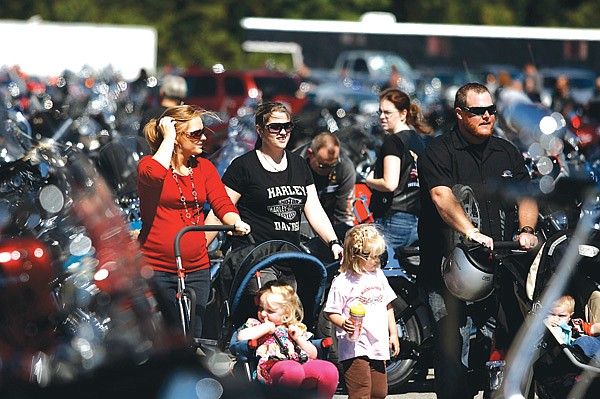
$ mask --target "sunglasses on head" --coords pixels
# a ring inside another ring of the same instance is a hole
[[[201,139],[204,134],[205,134],[205,127],[202,128],[202,129],[191,132],[183,132],[183,134],[187,137],[191,139]]]
[[[461,110],[472,113],[472,114],[481,116],[485,114],[486,112],[490,115],[495,115],[497,111],[496,107],[493,103],[492,105],[485,107],[461,107],[460,106]]]
[[[276,134],[280,133],[282,129],[285,130],[286,134],[291,132],[294,126],[295,125],[291,122],[288,122],[284,123],[273,123],[265,125],[265,128],[270,132],[268,133]]]

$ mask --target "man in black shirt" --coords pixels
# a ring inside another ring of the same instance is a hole
[[[472,382],[467,381],[467,370],[478,365],[469,364],[469,337],[473,326],[482,327],[488,319],[496,319],[497,307],[492,299],[469,304],[454,297],[447,291],[441,276],[442,258],[448,255],[462,236],[491,248],[494,241],[512,240],[514,234],[518,232],[518,240],[522,248],[529,249],[537,245],[537,238],[534,233],[538,215],[537,203],[532,199],[524,197],[513,201],[502,198],[500,189],[528,182],[529,176],[522,157],[518,150],[508,141],[492,136],[496,111],[491,95],[486,87],[477,83],[470,83],[461,87],[457,92],[454,105],[457,123],[450,132],[434,139],[429,143],[418,164],[421,187],[421,212],[419,220],[419,230],[421,261],[417,283],[426,290],[438,330],[434,363],[437,398],[472,398],[480,387]],[[519,225],[512,223],[516,219]]]
[[[340,152],[340,141],[334,133],[324,132],[314,137],[310,144],[300,148],[295,152],[304,157],[312,173],[319,198],[322,205],[340,238],[343,239],[343,234],[347,228],[353,225],[354,219],[351,201],[354,195],[354,185],[356,181],[356,175],[355,168],[351,160]]]

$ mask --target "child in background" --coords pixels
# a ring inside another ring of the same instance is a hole
[[[303,316],[303,309],[299,298],[293,287],[280,281],[273,280],[266,283],[257,293],[259,300],[258,319],[250,318],[237,333],[237,340],[258,339],[258,346],[256,352],[258,357],[257,378],[267,384],[280,384],[290,388],[317,388],[318,398],[332,398],[338,385],[338,371],[334,364],[327,361],[317,359],[317,349],[311,342],[305,325],[301,323]]]
[[[386,250],[384,238],[373,224],[366,224],[353,227],[345,234],[344,253],[339,275],[333,280],[324,310],[325,314],[336,327],[336,333],[338,340],[338,356],[343,368],[349,399],[358,398],[384,398],[387,394],[387,384],[385,362],[390,359],[390,352],[394,356],[398,355],[400,347],[393,309],[390,303],[397,297],[380,268],[380,257]],[[358,304],[362,304],[366,310],[357,341],[348,338],[356,329],[350,318],[350,308]]]
[[[574,313],[575,301],[573,297],[566,295],[558,299],[554,304],[546,320],[546,324],[556,332],[562,339],[566,345],[575,346],[579,346],[588,357],[594,357],[600,350],[600,337],[595,335],[600,334],[600,323],[589,323],[585,322],[581,319],[571,319]]]

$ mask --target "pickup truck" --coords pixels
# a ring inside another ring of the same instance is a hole
[[[361,79],[374,80],[386,80],[392,75],[394,67],[400,75],[412,78],[414,74],[410,65],[400,56],[391,52],[368,50],[349,50],[339,54],[335,63],[334,70],[341,76]]]
[[[415,73],[410,65],[400,56],[392,52],[369,50],[348,50],[340,53],[337,58],[332,70],[314,70],[312,74],[315,81],[322,82],[349,78],[353,81],[372,84],[376,84],[381,87],[388,86],[393,78],[397,79],[396,86],[409,94],[415,91]]]

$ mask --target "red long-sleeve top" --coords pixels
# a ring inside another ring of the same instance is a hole
[[[174,252],[174,238],[181,229],[195,221],[197,212],[191,186],[192,178],[197,192],[197,199],[201,211],[207,201],[219,219],[229,212],[239,212],[228,196],[215,167],[210,161],[197,157],[198,163],[193,169],[193,176],[176,176],[186,201],[187,207],[192,216],[190,221],[186,216],[185,208],[181,200],[179,189],[170,169],[167,169],[150,156],[146,156],[138,163],[138,190],[142,223],[142,228],[138,238],[147,263],[156,271],[176,272]],[[183,267],[187,273],[210,267],[204,232],[188,232],[181,238],[181,250]],[[204,224],[204,215],[200,211],[199,225]]]

